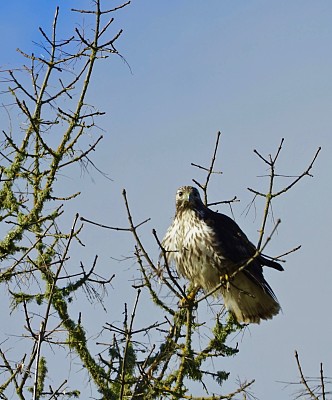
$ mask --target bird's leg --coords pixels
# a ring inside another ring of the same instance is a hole
[[[192,287],[189,287],[188,294],[180,300],[180,306],[183,307],[187,307],[190,305],[194,305],[192,304],[196,301],[195,300],[196,295],[200,288],[196,286]]]
[[[191,290],[187,296],[188,300],[192,301],[195,300],[196,295],[199,290],[199,287],[195,286],[191,289]]]
[[[220,276],[220,283],[228,292],[231,282],[230,284],[231,278],[228,274],[229,273],[225,273],[225,274]]]

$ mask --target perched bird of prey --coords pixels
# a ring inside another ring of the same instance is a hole
[[[219,288],[226,306],[239,322],[250,323],[260,323],[261,319],[270,319],[280,311],[280,306],[276,297],[270,286],[263,277],[263,265],[282,271],[283,269],[278,263],[260,254],[257,255],[257,250],[240,228],[230,217],[213,211],[204,205],[196,188],[189,186],[183,186],[178,189],[176,195],[176,212],[175,217],[162,242],[162,246],[166,253],[167,263],[175,262],[179,274],[185,277],[197,287],[201,287],[206,291],[211,291],[222,282],[227,282]]]

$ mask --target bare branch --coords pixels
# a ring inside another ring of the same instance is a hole
[[[221,172],[215,172],[214,170],[214,166],[219,145],[220,135],[221,137],[221,133],[222,132],[218,131],[214,149],[209,168],[203,167],[199,165],[192,163],[191,164],[191,165],[204,170],[208,172],[205,183],[203,184],[202,184],[197,181],[193,179],[193,182],[197,185],[203,190],[204,196],[204,201],[205,205],[208,204],[207,191],[209,182],[212,174],[217,174],[215,173],[221,174]]]
[[[312,169],[315,162],[321,150],[321,147],[319,147],[314,156],[308,168],[300,175],[289,185],[280,191],[273,194],[273,197],[276,197],[288,191],[304,177],[307,176],[312,177],[312,175],[310,173],[311,169]]]
[[[39,366],[41,351],[41,347],[42,343],[44,340],[44,324],[42,321],[40,328],[38,337],[37,342],[37,346],[36,363],[34,379],[33,392],[33,400],[37,400],[37,398],[39,398],[40,393],[38,393],[38,389],[39,371]]]
[[[299,358],[298,353],[299,352],[295,351],[295,357],[297,364],[298,369],[300,374],[302,384],[305,386],[307,392],[310,396],[311,398],[315,400],[319,400],[319,399],[313,392],[309,386],[305,377],[303,373]]]
[[[98,223],[87,219],[83,217],[80,217],[80,220],[103,228],[112,230],[119,231],[132,232],[132,229],[136,229],[135,230],[144,224],[150,221],[151,219],[152,218],[148,218],[140,223],[136,225],[132,228],[128,228],[114,227]]]

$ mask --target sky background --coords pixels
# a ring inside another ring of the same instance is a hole
[[[218,130],[222,135],[216,166],[223,174],[212,179],[209,194],[210,202],[229,199],[236,195],[241,201],[233,205],[234,218],[253,242],[257,241],[263,206],[260,202],[246,214],[246,207],[253,198],[247,187],[263,190],[267,188],[266,167],[252,151],[256,149],[265,156],[275,153],[281,140],[285,139],[276,172],[286,175],[298,175],[307,168],[319,146],[323,148],[312,171],[314,178],[305,178],[293,189],[275,201],[273,209],[275,218],[280,218],[282,223],[266,252],[272,256],[281,254],[300,244],[302,249],[288,257],[284,272],[266,271],[266,277],[280,300],[284,312],[271,321],[252,326],[239,339],[240,353],[232,359],[222,360],[223,367],[232,373],[224,391],[234,388],[236,379],[257,379],[252,391],[260,399],[278,400],[292,398],[296,388],[279,383],[299,380],[293,350],[299,351],[305,373],[310,376],[318,376],[320,362],[324,363],[326,374],[332,376],[332,334],[331,289],[332,273],[330,256],[331,240],[331,224],[332,78],[332,1],[261,1],[133,0],[131,5],[115,14],[114,32],[121,28],[125,31],[116,46],[129,65],[130,69],[118,56],[98,65],[88,100],[107,113],[98,123],[104,131],[104,140],[92,159],[98,167],[109,175],[111,182],[95,171],[84,173],[79,170],[63,177],[59,184],[64,196],[80,189],[83,195],[67,211],[71,222],[76,211],[87,218],[114,226],[126,226],[127,222],[121,194],[122,188],[126,188],[136,222],[151,217],[151,222],[141,230],[141,236],[155,260],[159,252],[150,232],[154,227],[161,238],[174,216],[174,197],[177,187],[191,183],[192,178],[203,179],[203,173],[190,166],[191,162],[208,166]],[[60,5],[60,25],[63,38],[82,17],[68,12],[71,7],[83,8],[87,1],[12,0],[0,4],[1,68],[19,66],[24,62],[15,50],[17,46],[27,52],[43,52],[32,42],[40,42],[39,25],[49,31],[56,5]],[[134,262],[118,263],[112,259],[133,254],[133,241],[126,235],[87,227],[85,237],[89,243],[83,256],[88,260],[99,253],[102,273],[117,271],[118,280],[105,302],[110,322],[129,296],[127,279],[137,270]],[[96,313],[86,317],[91,324],[103,323],[106,315]],[[277,189],[290,182],[285,177],[276,182]],[[219,206],[218,210],[230,215],[228,206]],[[144,313],[139,318],[144,323]]]

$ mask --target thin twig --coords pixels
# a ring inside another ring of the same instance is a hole
[[[325,393],[325,385],[323,369],[323,363],[320,363],[320,377],[322,393],[322,399],[325,400],[326,400]]]
[[[208,207],[217,205],[222,204],[230,204],[234,202],[240,202],[239,198],[238,200],[236,195],[232,199],[228,200],[219,201],[211,203],[208,203],[207,206]]]
[[[37,400],[38,396],[39,398],[40,393],[38,393],[38,389],[39,369],[39,365],[41,353],[41,347],[43,340],[44,342],[45,325],[43,321],[42,321],[40,325],[39,333],[37,341],[37,348],[35,373],[34,377],[33,394],[33,400]]]
[[[136,298],[131,316],[130,322],[129,324],[129,328],[127,327],[127,323],[125,320],[125,332],[126,340],[124,352],[123,357],[121,373],[121,379],[120,377],[121,385],[120,395],[119,399],[123,399],[125,388],[125,378],[127,365],[128,357],[128,351],[129,345],[131,341],[133,329],[133,325],[136,314],[136,311],[141,291],[142,290],[138,289]]]
[[[193,178],[193,182],[203,190],[204,196],[204,204],[206,205],[208,204],[208,200],[207,191],[209,182],[212,174],[217,174],[215,173],[221,174],[221,172],[218,172],[214,171],[214,166],[216,159],[221,133],[222,132],[218,131],[214,149],[209,168],[204,167],[197,164],[191,163],[191,165],[204,170],[208,172],[207,175],[206,179],[204,184],[201,183],[194,179]]]
[[[132,228],[126,228],[114,227],[95,222],[91,220],[89,220],[83,217],[80,217],[80,220],[103,228],[112,230],[119,231],[132,232],[132,229],[136,229],[143,225],[151,220],[151,218],[148,218],[135,226]]]
[[[175,294],[179,297],[179,294],[188,301],[186,293],[179,284],[178,285],[177,279],[175,279],[170,269],[167,256],[167,252],[163,246],[162,245],[158,237],[155,229],[153,229],[152,233],[156,240],[158,245],[161,250],[164,261],[164,264],[166,268],[169,277],[174,285],[175,285],[179,292],[180,293],[178,293],[174,290],[173,286],[168,284],[168,282],[167,281],[167,285],[172,291]]]
[[[313,392],[309,386],[305,377],[303,373],[299,358],[298,353],[299,352],[295,351],[295,357],[297,364],[298,369],[300,374],[302,384],[304,385],[308,393],[311,397],[311,398],[315,400],[319,400],[319,399]]]
[[[308,168],[300,175],[289,185],[280,191],[273,194],[273,197],[276,197],[286,192],[291,189],[294,185],[298,183],[304,176],[308,176],[312,177],[312,175],[310,173],[311,169],[312,169],[315,162],[321,150],[321,147],[319,147],[314,156]]]

